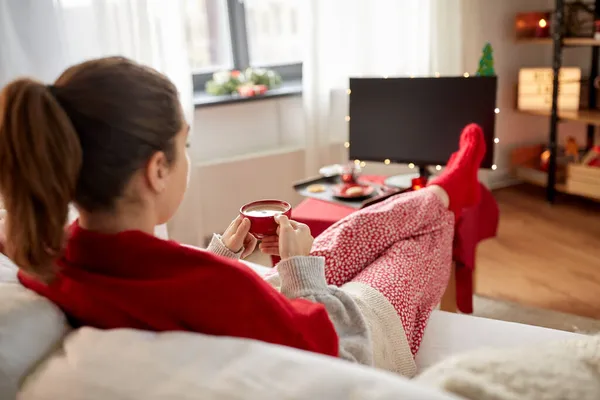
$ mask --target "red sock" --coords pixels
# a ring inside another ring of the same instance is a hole
[[[437,185],[443,188],[447,193],[449,197],[449,209],[458,217],[463,208],[472,206],[478,203],[479,199],[478,170],[485,154],[486,148],[482,129],[477,124],[470,124],[463,129],[460,139],[459,150],[452,154],[444,171],[441,175],[431,180],[427,185]]]

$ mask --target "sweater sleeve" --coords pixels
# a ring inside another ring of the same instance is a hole
[[[206,250],[217,255],[232,259],[239,260],[245,248],[242,248],[239,252],[235,253],[225,246],[222,240],[221,235],[214,234]]]
[[[369,328],[361,311],[350,295],[334,286],[328,286],[325,279],[324,266],[324,257],[293,257],[278,264],[278,270],[281,283],[281,293],[291,299],[303,298],[324,305],[339,337],[339,356],[346,360],[368,365],[373,365],[373,354]]]
[[[233,260],[217,259],[212,265],[192,269],[188,278],[177,279],[178,288],[174,290],[178,295],[165,304],[167,311],[180,320],[179,325],[185,330],[223,336],[243,337],[291,347],[337,357],[339,350],[339,338],[324,306],[304,299],[288,299],[266,282],[257,274],[245,265]]]

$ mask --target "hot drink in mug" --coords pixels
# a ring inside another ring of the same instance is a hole
[[[277,200],[260,200],[246,204],[240,209],[240,213],[245,217],[249,219],[251,223],[250,233],[259,239],[269,236],[276,235],[278,225],[275,220],[276,215],[285,215],[289,218],[291,218],[291,205],[285,201]]]

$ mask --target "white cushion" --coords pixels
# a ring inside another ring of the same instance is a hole
[[[322,399],[415,399],[447,400],[456,398],[392,374],[329,357],[246,339],[212,336],[182,332],[150,333],[124,329],[105,332],[90,328],[83,328],[70,334],[64,343],[62,350],[43,363],[25,383],[20,394],[20,400],[94,400],[117,399],[121,400],[196,399],[210,400],[267,399],[307,400]]]
[[[557,340],[582,338],[582,335],[575,333],[516,323],[476,317],[468,315],[449,313],[435,310],[432,314],[428,322],[421,345],[416,357],[416,362],[419,370],[423,370],[428,367],[453,355],[487,347],[508,348]]]
[[[18,270],[15,264],[3,254],[0,252],[0,282],[17,282],[17,272]]]
[[[153,333],[125,329],[105,331],[85,328],[72,332],[61,345],[61,340],[68,330],[63,314],[47,300],[15,283],[15,267],[10,261],[0,258],[0,271],[13,283],[0,283],[0,399],[11,399],[26,375],[30,373],[19,393],[19,400],[172,399],[313,399],[318,398],[339,399],[354,398],[385,399],[417,399],[448,400],[456,398],[424,387],[400,377],[332,358],[250,340],[179,332]],[[249,264],[259,274],[266,274],[270,269]],[[43,359],[51,350],[57,348],[48,358]]]
[[[19,284],[14,283],[0,283],[0,399],[13,399],[20,383],[31,369],[47,354],[53,349],[66,333],[68,329],[64,316],[58,308],[45,299],[26,289]]]

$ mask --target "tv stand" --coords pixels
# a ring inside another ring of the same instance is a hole
[[[431,175],[429,168],[431,166],[425,165],[421,165],[417,168],[419,168],[419,177],[423,177],[424,178],[428,181]]]
[[[387,186],[393,187],[401,189],[407,189],[413,187],[413,179],[420,178],[425,178],[425,181],[427,181],[431,175],[428,165],[418,165],[418,173],[411,173],[392,176],[387,178],[384,183]]]

